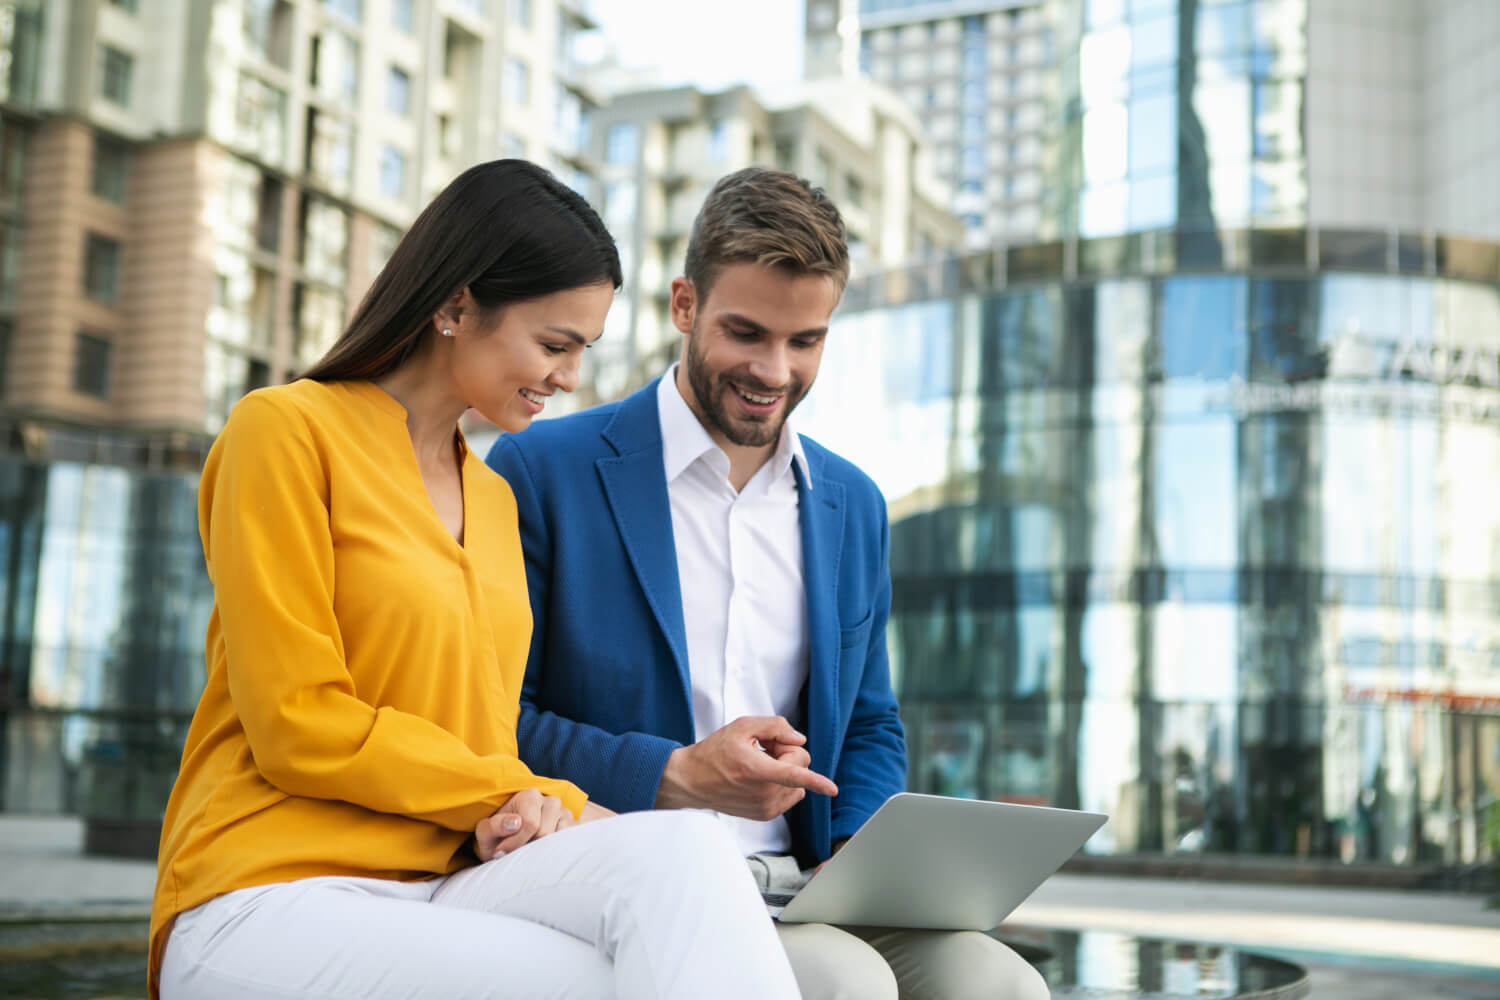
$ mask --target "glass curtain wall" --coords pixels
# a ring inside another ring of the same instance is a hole
[[[1276,271],[1055,282],[852,312],[835,321],[816,390],[798,413],[805,431],[860,464],[884,490],[892,513],[892,660],[912,747],[911,788],[922,791],[1103,810],[1113,818],[1089,846],[1093,852],[1239,852],[1460,867],[1494,854],[1500,817],[1500,487],[1500,285],[1407,276]]]

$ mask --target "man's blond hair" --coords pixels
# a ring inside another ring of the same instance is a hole
[[[763,167],[748,167],[721,178],[709,193],[694,222],[686,254],[684,272],[702,302],[725,266],[748,261],[796,275],[820,275],[834,278],[841,293],[847,281],[850,264],[844,222],[824,190],[791,173]]]

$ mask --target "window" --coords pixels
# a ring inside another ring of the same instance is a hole
[[[257,200],[256,244],[262,249],[275,254],[279,248],[280,225],[283,201],[283,185],[280,180],[268,174],[263,173],[260,178]]]
[[[134,14],[138,12],[138,6],[139,0],[109,0],[109,3],[113,6],[129,13]]]
[[[133,67],[133,58],[128,54],[109,46],[102,46],[102,70],[100,82],[100,96],[121,107],[130,107]]]
[[[404,70],[398,67],[392,66],[389,70],[387,88],[387,109],[396,115],[407,116],[410,111],[410,77]]]
[[[833,178],[834,170],[832,158],[827,152],[820,148],[815,151],[813,175],[811,179],[815,186],[825,188],[829,187]]]
[[[13,308],[16,302],[16,288],[19,280],[20,266],[21,231],[19,225],[13,224],[0,224],[0,307]]]
[[[960,150],[960,173],[965,178],[982,178],[985,172],[984,153],[983,147],[978,145],[963,145]]]
[[[530,0],[510,0],[509,7],[511,15],[510,19],[512,23],[522,27],[530,28],[532,21],[532,6]]]
[[[305,169],[322,180],[331,188],[345,192],[352,177],[353,126],[347,122],[309,106],[305,140],[306,156]]]
[[[710,162],[723,163],[728,157],[728,126],[723,120],[716,120],[710,126],[707,145],[707,157]]]
[[[342,31],[326,29],[312,39],[310,82],[317,93],[329,98],[354,104],[358,93],[358,72],[359,54],[357,42]]]
[[[335,286],[341,285],[347,278],[346,264],[348,240],[348,216],[332,202],[304,193],[300,207],[299,261],[307,275]]]
[[[521,105],[529,104],[529,67],[523,60],[512,58],[507,61],[504,80],[502,86],[502,92],[511,103]]]
[[[615,182],[604,185],[604,207],[603,216],[607,226],[613,231],[620,232],[629,230],[635,221],[637,201],[637,190],[635,184],[628,182]]]
[[[244,9],[243,28],[245,38],[249,41],[251,48],[268,61],[283,68],[289,66],[291,31],[291,5],[285,0],[246,0]]]
[[[391,198],[399,198],[403,196],[405,188],[405,174],[406,156],[400,151],[388,145],[382,148],[380,171],[380,186],[382,194]]]
[[[636,161],[639,151],[639,127],[634,123],[617,123],[609,127],[606,136],[606,162],[613,164],[628,164]]]
[[[362,18],[362,0],[323,0],[323,7],[355,22],[359,22]]]
[[[523,137],[514,132],[506,131],[503,136],[502,147],[503,155],[508,158],[521,159],[526,158],[526,143]]]
[[[554,132],[559,148],[572,155],[576,155],[583,150],[587,132],[587,117],[578,96],[563,89],[557,89],[554,108]]]
[[[95,196],[118,204],[125,202],[129,154],[128,146],[98,134],[94,138],[94,154],[92,168],[91,190]]]
[[[12,322],[7,319],[0,319],[0,398],[3,398],[4,387],[8,365],[8,355],[12,331]]]
[[[282,164],[285,154],[285,140],[287,116],[287,97],[283,91],[247,73],[241,73],[236,103],[236,143],[273,164]]]
[[[104,336],[81,332],[75,337],[75,359],[73,385],[75,391],[102,399],[108,399],[109,371],[112,349],[112,343]]]
[[[87,236],[84,267],[84,290],[90,298],[106,303],[113,303],[117,298],[120,244],[115,240],[92,233]]]
[[[413,0],[392,0],[392,24],[404,33],[410,34],[414,32]]]
[[[449,114],[437,114],[436,119],[436,131],[438,151],[439,155],[445,157],[453,155],[455,148],[455,140],[453,120]]]
[[[0,119],[0,205],[9,206],[13,209],[19,209],[27,157],[28,133],[19,123],[6,119]]]
[[[294,343],[294,356],[299,366],[307,368],[319,360],[340,334],[343,322],[343,300],[335,294],[301,283],[294,285],[292,308]]]
[[[400,241],[402,234],[399,229],[379,223],[375,223],[375,228],[370,240],[368,261],[371,274],[379,274],[391,257]]]
[[[864,203],[864,192],[863,185],[859,178],[852,174],[845,174],[845,198],[848,203],[856,207],[862,207]]]

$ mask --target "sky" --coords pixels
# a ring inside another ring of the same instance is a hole
[[[595,0],[592,10],[609,42],[617,49],[622,66],[659,70],[661,85],[691,84],[712,92],[742,82],[762,86],[801,78],[803,0],[753,0],[749,4],[727,0]]]

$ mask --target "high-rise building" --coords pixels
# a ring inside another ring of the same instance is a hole
[[[858,74],[891,87],[922,119],[932,140],[937,175],[952,188],[951,208],[962,221],[969,247],[1025,242],[1035,237],[1041,225],[1043,139],[1049,123],[1045,111],[1054,66],[1051,0],[808,0],[805,11],[805,74],[811,78]]]
[[[1329,867],[1356,861],[1463,876],[1500,855],[1500,493],[1500,60],[1500,6],[1481,0],[1421,4],[1392,0],[1067,0],[1055,4],[1059,74],[1045,163],[1043,239],[851,284],[801,420],[805,429],[870,472],[891,501],[892,649],[916,790],[1100,809],[1112,817],[1088,849],[1099,854],[1171,854],[1184,868],[1198,855],[1231,852],[1282,856]]]
[[[670,281],[681,273],[692,222],[714,181],[746,165],[763,164],[791,171],[826,189],[839,207],[847,227],[854,271],[884,270],[958,246],[962,231],[945,205],[946,192],[933,178],[920,120],[891,93],[865,81],[831,79],[760,96],[743,86],[712,94],[687,87],[618,93],[595,113],[591,155],[598,164],[603,216],[620,247],[625,274],[625,294],[612,310],[592,362],[590,382],[573,405],[609,399],[663,371],[682,343],[669,318]]]
[[[574,34],[593,25],[580,4],[553,0],[146,0],[40,3],[11,0],[10,85],[4,125],[14,227],[7,243],[15,305],[2,376],[4,409],[43,451],[53,423],[102,440],[208,439],[244,390],[284,379],[320,357],[416,212],[464,166],[498,156],[528,156],[587,188],[586,116],[593,103],[570,56]]]
[[[0,809],[81,811],[91,817],[91,835],[128,845],[132,820],[147,851],[199,687],[209,595],[196,534],[194,496],[198,464],[233,403],[248,389],[287,379],[322,355],[420,207],[463,168],[486,159],[520,155],[545,164],[579,189],[591,186],[586,120],[595,102],[572,56],[574,38],[594,25],[581,0],[0,0],[0,559]]]

